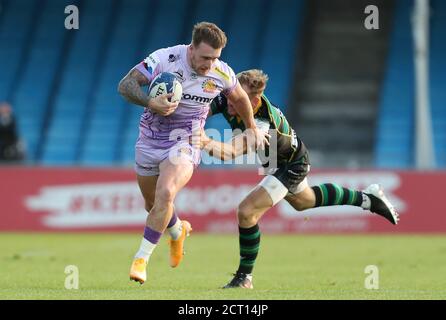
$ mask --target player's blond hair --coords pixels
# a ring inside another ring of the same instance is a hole
[[[225,47],[227,42],[227,38],[225,34],[218,26],[213,23],[207,22],[201,22],[194,25],[192,33],[192,44],[196,47],[202,42],[206,43],[215,49],[220,49]]]
[[[236,76],[239,81],[241,85],[246,85],[249,89],[251,94],[256,95],[262,95],[266,87],[267,83],[269,79],[268,75],[261,70],[257,69],[251,69],[249,70],[243,71],[237,74]]]

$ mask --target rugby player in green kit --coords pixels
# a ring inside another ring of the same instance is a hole
[[[266,147],[266,158],[272,159],[271,155],[275,152],[277,165],[272,168],[270,163],[263,163],[264,167],[269,166],[266,170],[266,175],[260,183],[242,200],[237,209],[237,213],[239,228],[240,264],[233,278],[224,288],[253,288],[252,273],[255,262],[260,246],[260,234],[258,222],[264,213],[283,199],[289,202],[296,210],[300,211],[323,206],[348,205],[360,207],[383,217],[393,224],[397,224],[399,219],[398,214],[385,195],[379,184],[372,184],[362,191],[348,189],[333,183],[327,183],[316,186],[309,186],[306,177],[310,169],[309,155],[305,146],[296,134],[279,108],[272,104],[264,94],[268,79],[267,75],[260,70],[252,69],[237,74],[237,78],[243,89],[247,92],[253,108],[254,118],[259,129],[270,133],[270,145]],[[224,143],[210,139],[202,129],[201,134],[200,146],[212,156],[225,161],[250,152],[255,149],[255,140],[251,143],[243,132],[234,136],[232,142]],[[208,117],[220,113],[224,116],[233,130],[245,131],[245,127],[237,112],[224,95],[219,95],[212,102]]]

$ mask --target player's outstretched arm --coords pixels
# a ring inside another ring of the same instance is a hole
[[[228,160],[233,159],[243,154],[249,153],[247,152],[255,149],[255,141],[248,139],[247,135],[243,133],[236,136],[228,143],[221,142],[214,140],[210,138],[202,131],[201,141],[201,145],[202,149],[206,151],[210,155],[216,158],[218,158],[224,161]]]
[[[120,81],[118,87],[118,91],[125,99],[131,103],[145,107],[148,107],[149,103],[149,98],[147,94],[142,91],[141,87],[149,84],[148,79],[139,71],[134,68]]]

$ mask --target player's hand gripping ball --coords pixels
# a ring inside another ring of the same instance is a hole
[[[153,79],[150,85],[148,90],[150,98],[155,98],[161,95],[166,94],[173,93],[173,96],[168,100],[171,102],[177,102],[181,100],[182,94],[182,86],[174,74],[167,72],[162,72]]]

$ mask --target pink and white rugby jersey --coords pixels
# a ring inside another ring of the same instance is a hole
[[[140,126],[140,134],[148,138],[164,140],[169,138],[169,133],[174,129],[184,129],[190,133],[192,129],[192,124],[199,124],[202,128],[208,113],[210,103],[216,96],[222,92],[226,94],[230,93],[236,86],[237,80],[233,71],[227,64],[217,59],[209,72],[206,76],[201,76],[196,74],[189,65],[187,61],[187,51],[188,45],[179,45],[171,47],[160,49],[149,55],[143,62],[136,66],[136,69],[145,75],[149,81],[162,72],[170,72],[176,75],[183,87],[183,94],[178,107],[174,113],[166,117],[154,113],[147,107],[141,117]]]

